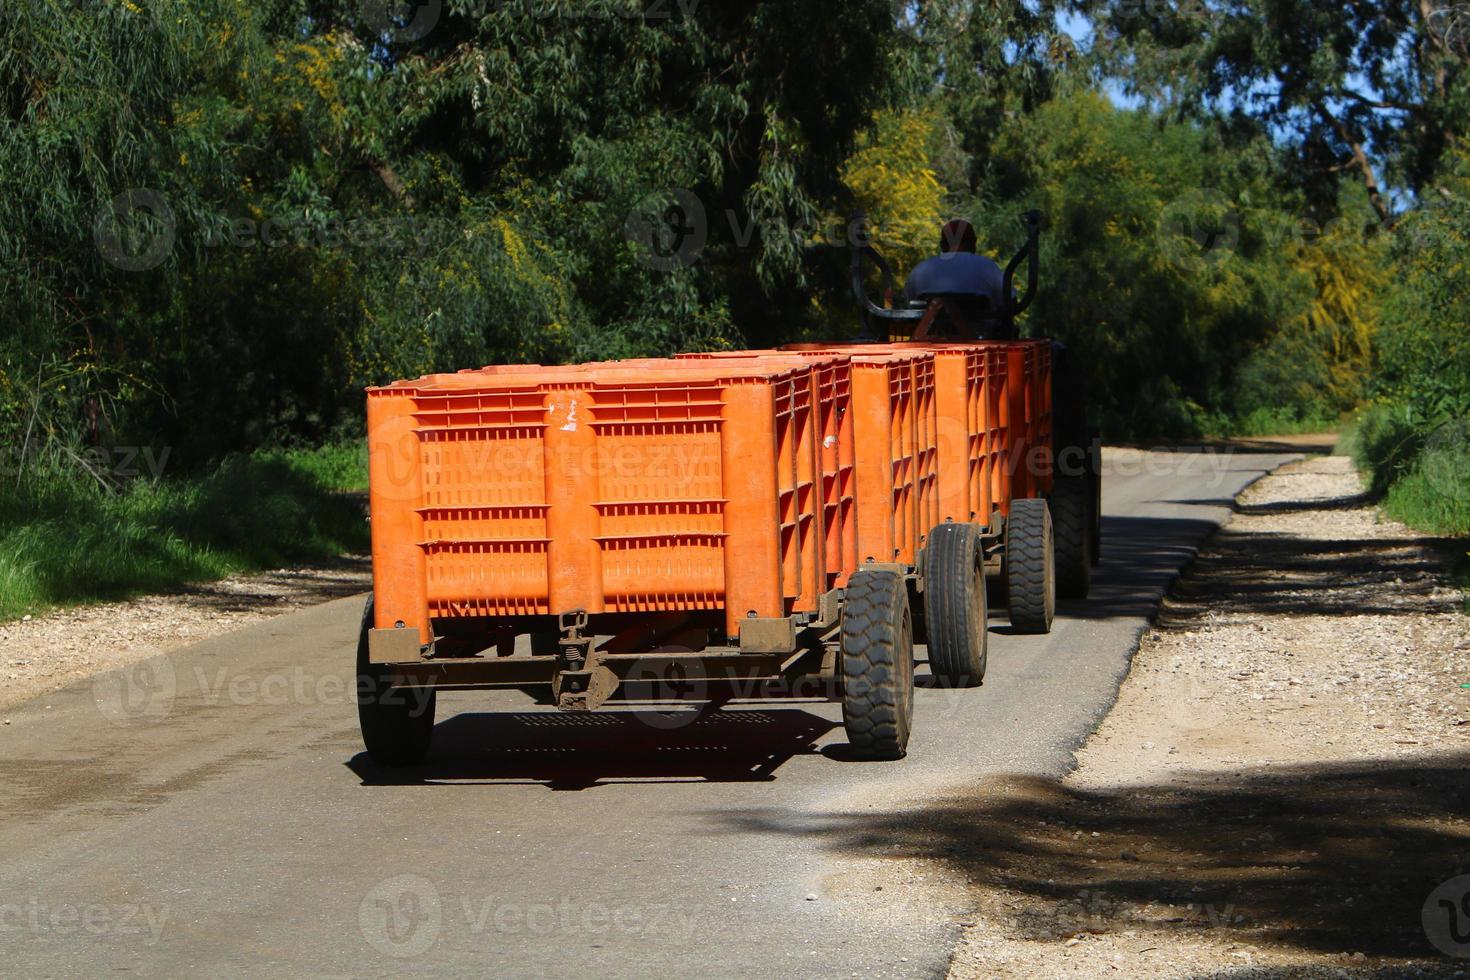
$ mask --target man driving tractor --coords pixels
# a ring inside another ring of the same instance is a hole
[[[1032,256],[1034,277],[1034,236],[1040,215],[1027,215],[1033,238],[1009,268],[1004,270],[993,259],[977,254],[977,235],[971,223],[961,218],[947,222],[941,233],[940,254],[917,265],[905,283],[903,308],[895,310],[880,309],[862,298],[861,263],[864,253],[876,259],[887,277],[887,264],[871,248],[854,252],[854,288],[870,315],[880,320],[910,321],[913,340],[936,338],[1010,340],[1017,337],[1014,319],[1030,301],[1019,304],[1011,282],[1015,269],[1025,257]]]

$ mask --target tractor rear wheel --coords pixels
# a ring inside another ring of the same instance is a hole
[[[987,600],[983,554],[979,529],[970,524],[947,523],[936,527],[929,536],[924,555],[925,617],[930,668],[935,678],[945,687],[970,688],[981,686],[987,666]]]
[[[1010,620],[1014,629],[1019,633],[1036,635],[1050,633],[1054,617],[1056,592],[1054,541],[1050,511],[1044,498],[1013,500],[1007,525],[1004,561]]]
[[[360,631],[357,655],[357,677],[356,694],[361,732],[366,750],[373,763],[384,768],[405,768],[419,765],[430,751],[438,693],[432,688],[405,688],[394,685],[389,668],[370,663],[368,637],[374,623],[374,601],[370,597],[366,606]]]
[[[1054,524],[1055,558],[1058,598],[1070,600],[1085,600],[1089,595],[1093,560],[1094,532],[1092,514],[1093,510],[1094,484],[1088,473],[1075,476],[1057,477],[1050,500],[1050,510]]]
[[[864,760],[895,760],[904,757],[911,732],[914,691],[913,622],[905,580],[895,572],[869,570],[854,573],[846,590],[841,617],[840,661],[844,725],[853,755]]]

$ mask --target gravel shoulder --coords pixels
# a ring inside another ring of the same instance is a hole
[[[366,556],[352,556],[321,568],[280,570],[230,578],[169,593],[119,602],[80,606],[0,624],[0,709],[8,708],[59,689],[101,671],[123,667],[290,612],[371,590],[371,562]]]
[[[913,852],[939,867],[964,872],[974,912],[952,962],[951,977],[1229,977],[1467,976],[1470,958],[1470,878],[1453,881],[1470,870],[1470,781],[1470,616],[1445,570],[1455,556],[1448,545],[1378,517],[1348,459],[1327,457],[1290,464],[1243,493],[1233,522],[1213,538],[1177,585],[1141,644],[1115,707],[1078,755],[1078,767],[1066,780],[997,779],[947,799],[914,829]]]

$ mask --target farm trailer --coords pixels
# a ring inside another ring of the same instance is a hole
[[[851,750],[861,758],[892,759],[904,755],[912,723],[915,637],[928,642],[930,666],[941,684],[979,686],[987,663],[987,577],[1004,598],[1016,631],[1041,634],[1051,627],[1058,581],[1066,594],[1085,594],[1088,567],[1095,559],[1095,508],[1053,471],[1051,344],[1034,341],[959,341],[938,339],[556,367],[510,366],[426,377],[370,391],[368,402],[374,586],[358,641],[359,709],[365,745],[376,764],[416,765],[430,749],[438,689],[525,689],[570,712],[670,696],[705,704],[741,698],[818,694],[840,700]],[[1052,507],[1082,516],[1052,526]]]

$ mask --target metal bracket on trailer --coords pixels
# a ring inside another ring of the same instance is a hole
[[[584,635],[590,622],[586,611],[579,610],[558,616],[558,623],[561,635],[559,640],[557,672],[553,680],[553,694],[559,709],[571,712],[585,712],[597,710],[619,687],[619,677],[606,666],[604,655],[593,649],[594,638]]]
[[[391,665],[417,662],[424,659],[424,647],[420,644],[419,630],[406,628],[386,629],[388,630],[371,629],[368,634],[368,653],[369,663],[373,665]]]
[[[742,653],[762,653],[785,654],[793,652],[797,646],[797,631],[795,618],[790,617],[772,619],[749,618],[740,623],[739,648]]]

